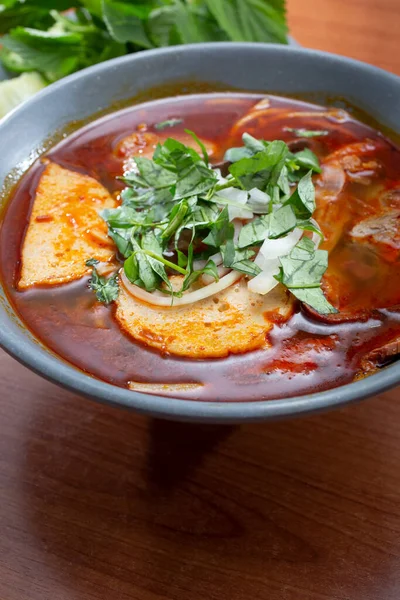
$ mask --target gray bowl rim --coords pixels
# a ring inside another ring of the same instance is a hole
[[[29,369],[48,380],[76,393],[106,404],[132,409],[139,413],[172,420],[220,423],[251,422],[299,415],[341,406],[381,393],[397,385],[400,381],[400,363],[396,363],[362,380],[324,391],[295,397],[273,400],[235,401],[213,402],[145,394],[118,387],[99,380],[77,369],[56,355],[46,350],[19,331],[17,335],[8,333],[0,325],[0,347]],[[377,67],[349,58],[326,52],[283,45],[240,42],[214,42],[202,44],[194,44],[150,50],[113,59],[93,66],[66,77],[44,89],[0,120],[0,134],[3,125],[25,113],[29,114],[29,108],[60,89],[90,75],[98,75],[123,63],[133,63],[146,60],[147,56],[173,54],[180,51],[195,52],[203,48],[217,51],[222,47],[228,47],[235,51],[250,48],[267,52],[271,49],[286,53],[292,53],[325,59],[363,70],[373,76],[389,78],[400,87],[400,77]],[[4,307],[0,305],[0,324],[11,320]]]

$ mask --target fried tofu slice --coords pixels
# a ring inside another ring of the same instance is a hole
[[[291,294],[280,285],[267,295],[263,296],[249,292],[246,279],[242,279],[229,288],[207,299],[191,304],[178,307],[154,307],[131,296],[121,284],[117,302],[116,319],[124,331],[136,340],[164,352],[196,359],[221,357],[269,347],[268,333],[276,322],[282,323],[293,315],[294,303]]]
[[[113,256],[115,251],[113,242],[107,235],[107,226],[99,214],[102,209],[116,206],[116,202],[105,188],[92,177],[69,170],[51,162],[45,167],[37,188],[29,223],[23,244],[21,262],[21,277],[18,285],[20,290],[35,285],[51,285],[63,283],[78,279],[90,271],[84,263],[92,257],[102,261],[109,261]]]

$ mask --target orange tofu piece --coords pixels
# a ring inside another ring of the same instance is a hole
[[[107,235],[107,226],[99,214],[102,209],[115,207],[117,203],[103,186],[91,177],[62,167],[50,162],[45,168],[38,184],[28,226],[23,244],[21,262],[21,275],[18,288],[24,289],[34,285],[48,285],[59,284],[78,279],[90,271],[84,263],[92,257],[102,261],[108,261],[114,256],[115,250],[113,242]]]
[[[290,293],[280,285],[267,295],[263,296],[249,292],[246,279],[242,279],[235,284],[214,296],[192,304],[174,307],[160,307],[152,306],[132,297],[121,284],[117,303],[116,318],[122,329],[136,340],[167,353],[194,358],[224,357],[231,353],[241,353],[270,346],[267,335],[272,328],[275,322],[285,322],[293,313],[294,302]]]

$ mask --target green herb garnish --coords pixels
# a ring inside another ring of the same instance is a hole
[[[257,276],[263,270],[253,261],[264,240],[278,241],[295,231],[298,240],[303,230],[322,237],[319,227],[312,217],[316,206],[312,173],[320,171],[318,159],[310,150],[292,153],[284,142],[258,140],[247,134],[243,135],[244,146],[226,152],[232,162],[226,179],[211,167],[204,145],[194,133],[187,130],[199,147],[199,152],[172,138],[157,146],[152,159],[135,157],[136,168],[122,177],[127,186],[121,195],[123,204],[118,208],[103,210],[102,215],[108,226],[110,236],[116,243],[126,276],[130,282],[151,293],[157,290],[174,297],[180,296],[194,284],[201,275],[209,275],[218,280],[218,268],[212,257],[219,256],[221,266],[235,270],[251,278]],[[289,289],[294,295],[320,312],[335,312],[321,291],[321,279],[327,267],[327,252],[317,249],[310,237],[304,236],[287,255],[280,255],[280,269],[275,278]],[[91,286],[107,303],[119,293],[113,280],[99,277],[94,268]],[[171,275],[181,275],[180,289],[171,283]],[[256,199],[258,216],[252,212],[252,198]],[[204,267],[194,267],[200,262]]]
[[[160,122],[155,125],[155,129],[158,130],[163,130],[167,128],[171,128],[182,123],[183,123],[183,119],[179,119],[175,118],[177,119],[170,119]]]
[[[288,255],[280,258],[281,265],[279,274],[275,278],[283,284],[300,300],[308,304],[321,314],[325,314],[336,313],[337,311],[326,299],[321,289],[321,281],[328,265],[328,255],[327,251],[315,249],[315,244],[307,237],[301,239],[298,243]]]
[[[89,281],[89,286],[95,293],[98,301],[105,304],[109,304],[117,299],[119,290],[118,279],[118,274],[116,273],[107,279],[106,277],[99,275],[96,266],[99,262],[97,259],[90,259],[86,262],[86,266],[92,267],[92,273],[91,278]]]

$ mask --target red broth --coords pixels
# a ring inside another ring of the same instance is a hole
[[[331,254],[323,286],[331,301],[350,317],[342,322],[329,324],[299,309],[287,324],[275,325],[269,336],[272,348],[220,359],[194,360],[165,355],[133,340],[123,333],[114,319],[113,308],[98,304],[88,286],[88,279],[58,286],[35,288],[20,292],[16,289],[19,273],[21,246],[36,188],[43,166],[39,160],[23,177],[13,193],[3,219],[0,241],[1,276],[13,306],[28,328],[50,349],[80,370],[117,386],[126,387],[129,381],[170,383],[201,382],[203,387],[179,395],[203,400],[228,401],[275,399],[324,390],[347,383],[381,365],[386,359],[379,355],[374,363],[369,360],[370,353],[389,341],[400,337],[400,273],[398,257],[381,245],[377,249],[354,244],[349,235],[350,229],[361,219],[375,214],[383,197],[388,205],[399,203],[396,191],[400,181],[400,152],[376,131],[338,111],[327,118],[319,113],[327,109],[293,100],[269,96],[268,110],[259,109],[257,120],[242,119],[263,98],[259,95],[219,93],[188,96],[156,101],[131,107],[97,120],[68,137],[47,153],[47,157],[62,166],[93,176],[112,192],[122,188],[116,177],[122,173],[122,160],[114,150],[118,142],[145,123],[149,132],[155,131],[154,125],[167,119],[178,118],[184,120],[171,131],[171,135],[186,128],[215,143],[217,152],[212,161],[219,162],[228,147],[241,145],[241,134],[246,131],[259,138],[282,139],[295,145],[309,144],[322,160],[343,146],[368,140],[377,145],[371,160],[379,163],[379,170],[372,178],[367,172],[354,177],[347,187],[342,209],[330,225],[340,233]],[[288,127],[289,128],[330,129],[329,135],[300,141]]]

